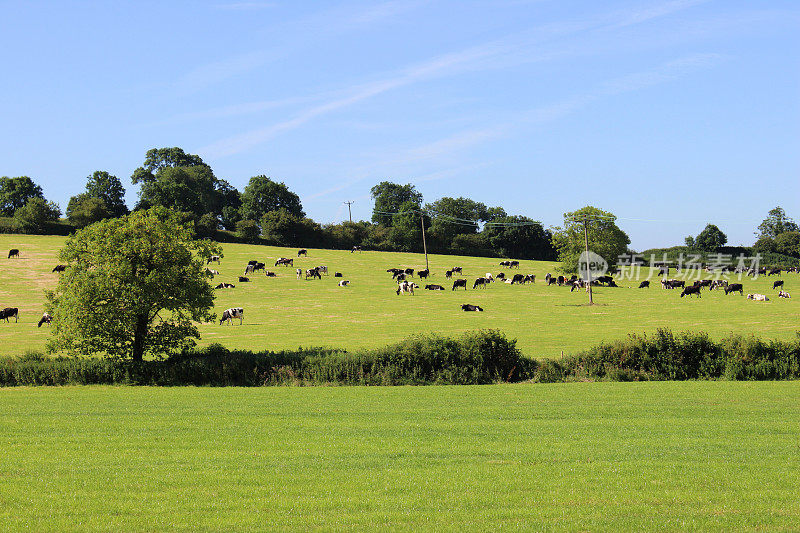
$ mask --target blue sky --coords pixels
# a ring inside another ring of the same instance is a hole
[[[369,188],[383,180],[414,184],[429,202],[444,196],[465,196],[558,226],[564,213],[590,204],[615,213],[637,249],[678,244],[711,221],[728,234],[730,244],[751,244],[756,225],[778,204],[798,221],[800,212],[800,5],[797,1],[648,0],[610,1],[514,0],[439,2],[400,0],[365,2],[216,1],[208,2],[0,2],[0,53],[4,75],[0,90],[0,175],[29,175],[63,208],[93,170],[107,170],[124,180],[131,206],[137,195],[128,178],[151,147],[179,146],[202,157],[222,177],[241,190],[252,175],[265,174],[283,182],[299,194],[308,215],[323,223],[347,218],[346,200],[353,200],[353,218],[370,218]]]

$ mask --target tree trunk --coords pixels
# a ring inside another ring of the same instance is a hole
[[[143,361],[144,347],[144,343],[147,332],[148,322],[147,315],[137,315],[136,327],[134,332],[134,336],[132,352],[133,361],[139,362]]]

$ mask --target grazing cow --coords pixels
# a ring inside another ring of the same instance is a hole
[[[760,294],[748,294],[746,299],[757,301],[769,301],[769,299],[766,295]]]
[[[452,278],[453,270],[447,270],[445,273],[445,275],[446,279],[450,279]]]
[[[19,249],[10,249],[8,253],[8,258],[16,257],[17,258],[19,257],[20,251]]]
[[[559,286],[561,286],[566,282],[566,278],[564,276],[560,275],[557,278],[557,282]]]
[[[302,269],[298,268],[297,267],[296,272],[297,279],[301,279],[303,273]]]
[[[206,267],[206,272],[212,276],[212,277],[220,274],[219,271]]]
[[[276,273],[271,271],[265,271],[265,277],[277,277]]]
[[[341,287],[347,287],[350,283],[350,281],[348,280],[342,280],[338,282],[338,286]]]
[[[361,246],[353,246],[351,253],[357,252],[355,251],[361,252],[362,250]]]
[[[393,279],[399,282],[399,281],[403,281],[406,280],[406,274],[401,272],[402,273],[398,273],[393,276]]]
[[[209,257],[207,261],[207,265],[213,262],[215,262],[218,264],[220,264],[221,257],[218,255],[213,255]]]
[[[778,294],[778,297],[780,298],[784,298],[788,299],[792,297],[791,296],[789,293],[782,290],[780,290]]]
[[[499,262],[500,266],[509,267],[511,262],[508,260],[504,260],[504,261]]]
[[[425,285],[425,289],[428,290],[445,290],[443,289],[445,288],[440,285],[436,285],[428,284],[430,285]]]
[[[311,269],[307,269],[305,272],[305,279],[308,280],[310,276],[311,279],[317,278],[321,280],[321,276],[318,267],[316,267]]]
[[[339,277],[339,278],[343,277],[342,273],[340,272],[335,272],[334,277]]]
[[[519,261],[515,260],[511,260],[513,261],[510,261],[509,268],[519,268],[520,266]]]
[[[307,257],[308,253],[309,252],[305,249],[299,249],[297,253],[297,257],[299,257],[302,255]]]
[[[412,268],[406,268],[404,271],[405,274],[412,277],[414,276],[414,269]]]
[[[613,281],[612,277],[607,275],[603,275],[596,278],[597,282],[603,284],[608,284]]]
[[[456,279],[454,282],[451,290],[454,290],[459,287],[464,287],[465,290],[467,290],[467,280],[465,279]]]
[[[453,267],[452,270],[453,274],[454,273],[464,274],[462,272],[462,267]]]
[[[18,308],[4,308],[0,313],[0,320],[4,319],[8,323],[10,317],[14,317],[16,322],[18,322]]]
[[[253,264],[253,272],[266,269],[265,268],[265,263],[261,262],[257,262],[254,266]]]
[[[505,277],[505,273],[501,272],[497,274],[496,278],[499,280],[504,280],[506,276]]]
[[[483,310],[480,306],[469,304],[462,304],[461,307],[462,311],[475,311],[482,312]]]
[[[246,264],[250,265],[254,265],[253,266],[257,264],[259,262],[256,260],[251,260]]]
[[[233,319],[238,318],[240,319],[240,326],[243,321],[243,314],[244,312],[243,308],[239,307],[237,308],[231,308],[227,309],[223,312],[222,317],[220,321],[220,325],[227,321],[230,326]]]
[[[414,293],[414,289],[419,287],[415,283],[407,281],[401,281],[398,285],[396,292],[397,295],[400,295],[402,293],[410,293],[413,297]]]
[[[50,324],[52,320],[52,315],[48,314],[50,313],[45,312],[42,316],[38,323],[37,327],[41,327],[43,323],[44,324]]]
[[[550,281],[553,277],[552,274],[548,273],[547,273],[545,277],[545,280],[548,285]]]
[[[240,283],[244,282],[248,282],[251,280],[247,277],[243,276],[239,276],[238,279],[238,280]]]
[[[235,285],[228,283],[226,283],[222,282],[224,283],[219,283],[218,285],[213,288],[217,289],[220,289],[235,288]]]
[[[503,280],[505,284],[510,284],[512,283],[512,279],[508,278],[507,278]]]
[[[417,273],[418,277],[421,279],[427,279],[430,273],[429,269],[425,268],[427,269],[419,270]]]
[[[769,276],[775,274],[779,276],[781,275],[781,269],[779,268],[773,268],[769,270],[766,275]]]
[[[553,277],[549,277],[551,278],[547,279],[547,286],[557,284],[557,278]]]
[[[536,276],[534,275],[525,275],[525,276],[522,283],[525,284],[530,282],[531,283],[535,283],[535,280]]]
[[[709,288],[709,290],[713,290],[721,288],[727,287],[729,282],[726,280],[714,280]]]
[[[244,272],[245,275],[249,274],[254,273],[255,265],[253,264],[248,264]]]
[[[320,265],[322,266],[317,266],[316,269],[321,273],[325,273],[327,276],[328,274],[328,267],[324,265]]]
[[[700,296],[701,298],[701,287],[696,285],[692,285],[684,288],[680,296],[683,297],[683,296],[687,296],[693,294],[697,294],[699,298]]]
[[[666,267],[659,267],[659,276],[668,276],[669,274],[669,268],[668,266]]]
[[[641,282],[638,288],[648,288],[650,287],[650,283],[649,280],[646,280]]]
[[[711,287],[713,281],[709,279],[704,279],[706,280],[696,280],[693,285],[701,288],[704,287]]]
[[[614,282],[613,278],[612,280],[608,282],[608,287],[620,287]]]
[[[404,269],[394,268],[390,268],[386,270],[387,273],[391,273],[394,275],[393,276],[399,273],[403,273],[404,271]]]
[[[773,289],[775,289],[779,287],[783,288],[784,284],[784,281],[782,280],[778,280],[773,283]]]
[[[494,280],[492,273],[488,272],[487,272],[484,277],[489,282],[493,282]]]
[[[59,273],[64,272],[67,267],[67,265],[61,265],[61,264],[55,266],[52,271],[52,272],[56,273],[55,272]]]
[[[485,289],[485,288],[488,283],[486,279],[482,277],[476,279],[473,285],[473,289],[477,288],[479,286]]]
[[[293,266],[293,258],[287,258],[281,257],[276,260],[274,266],[282,265],[285,266]]]
[[[743,285],[739,283],[732,283],[734,284],[729,284],[724,290],[726,295],[727,295],[733,292],[740,292],[741,295],[743,295]]]
[[[520,274],[514,274],[514,275],[511,280],[510,284],[519,284],[523,283],[524,279],[524,275]]]

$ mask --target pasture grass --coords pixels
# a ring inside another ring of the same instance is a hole
[[[800,427],[800,385],[796,382],[649,382],[645,383],[589,383],[422,387],[204,388],[84,387],[0,389],[0,529],[11,531],[296,530],[552,530],[796,530],[800,521]]]
[[[741,296],[703,290],[702,297],[679,298],[680,290],[662,290],[653,276],[651,289],[637,289],[638,281],[620,280],[621,288],[595,288],[595,306],[588,307],[586,293],[543,284],[545,273],[556,273],[554,262],[521,261],[521,269],[502,269],[495,258],[430,255],[431,282],[445,286],[446,291],[417,291],[415,296],[395,294],[396,285],[385,269],[392,267],[425,268],[424,255],[414,254],[309,249],[309,257],[296,258],[296,249],[225,243],[223,264],[211,266],[222,273],[213,282],[233,282],[237,288],[217,291],[216,309],[218,316],[228,307],[244,307],[245,319],[243,326],[200,325],[203,346],[216,341],[232,349],[273,350],[320,346],[349,349],[387,345],[417,333],[433,332],[449,336],[481,328],[495,328],[518,340],[518,346],[527,357],[554,358],[635,333],[653,332],[660,327],[708,332],[716,340],[732,333],[755,334],[766,338],[791,339],[800,328],[800,275],[783,273],[786,289],[797,298],[783,301],[771,287],[775,277],[744,280],[745,291],[770,295],[771,302],[752,302]],[[0,306],[20,307],[21,323],[0,324],[0,355],[15,355],[43,348],[50,329],[35,327],[44,306],[44,289],[56,286],[57,274],[51,273],[63,236],[0,235]],[[495,283],[485,289],[472,290],[472,280],[489,272],[500,272],[537,274],[536,285],[517,286]],[[292,267],[272,267],[277,256],[295,257],[295,267],[328,266],[330,273],[321,280],[298,280]],[[250,284],[236,281],[250,258],[266,262],[268,269],[279,273],[277,278],[267,278],[262,274],[251,275]],[[443,271],[453,266],[463,266],[469,289],[452,291]],[[459,310],[462,303],[480,304],[485,313],[466,313]],[[335,272],[340,271],[352,286],[338,288]],[[22,249],[20,259],[5,259],[8,248]]]

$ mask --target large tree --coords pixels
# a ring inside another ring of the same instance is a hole
[[[25,205],[15,210],[14,214],[14,218],[21,229],[25,232],[37,232],[42,230],[46,222],[51,222],[57,220],[61,215],[61,211],[59,206],[53,202],[48,202],[39,197],[33,197],[28,199]]]
[[[412,184],[401,185],[387,181],[384,181],[371,188],[371,196],[374,201],[374,209],[371,222],[383,225],[388,227],[392,225],[392,216],[399,211],[401,206],[407,202],[411,202],[418,210],[421,206],[423,197]]]
[[[138,211],[124,217],[104,220],[78,231],[67,240],[59,255],[60,261],[68,265],[55,290],[48,293],[47,309],[53,316],[53,338],[49,345],[52,350],[63,350],[75,354],[99,354],[142,361],[146,355],[160,357],[194,345],[199,333],[195,323],[213,320],[212,311],[214,296],[205,267],[207,257],[222,254],[219,245],[193,239],[191,228],[181,222],[180,215],[160,207]]]
[[[786,231],[779,234],[775,239],[775,247],[777,252],[786,255],[794,257],[800,257],[800,232],[796,231]]]
[[[697,248],[701,250],[711,252],[715,251],[720,247],[725,245],[727,241],[727,237],[716,225],[708,224],[700,234],[694,239],[694,243]]]
[[[283,209],[299,219],[305,216],[299,196],[293,192],[282,182],[276,182],[264,175],[252,176],[241,195],[240,215],[242,219],[259,220],[268,212]]]
[[[92,175],[88,177],[85,189],[85,194],[89,197],[101,199],[112,216],[121,216],[127,214],[129,211],[125,203],[125,190],[121,182],[116,176],[112,175],[105,171],[95,171]]]
[[[426,205],[425,210],[432,216],[431,233],[432,237],[441,247],[449,247],[456,235],[469,235],[476,234],[479,229],[479,223],[504,217],[506,215],[502,208],[487,208],[486,204],[462,197],[455,198],[449,197],[444,197],[436,201]]]
[[[25,205],[29,199],[34,198],[44,199],[43,193],[41,187],[34,183],[32,179],[27,176],[23,176],[11,178],[5,176],[0,178],[0,216],[4,216],[8,217],[13,216],[15,211]]]
[[[482,232],[490,245],[494,249],[502,255],[509,258],[548,260],[555,260],[555,252],[553,248],[551,232],[543,227],[541,223],[524,216],[511,216],[492,220],[499,225],[487,224]]]
[[[764,237],[775,238],[782,233],[789,231],[797,231],[800,229],[794,221],[786,215],[785,211],[780,207],[776,207],[768,212],[768,216],[758,227],[756,234],[760,237]]]
[[[567,272],[577,272],[579,256],[585,250],[584,227],[584,220],[588,221],[588,232],[589,250],[603,257],[610,265],[615,264],[620,256],[625,255],[630,240],[627,234],[616,225],[616,216],[610,213],[591,206],[587,206],[574,212],[564,214],[564,227],[554,228],[552,240],[559,259],[562,263],[562,269]]]
[[[78,228],[82,228],[97,221],[114,216],[112,212],[108,208],[105,202],[102,198],[92,196],[87,193],[82,193],[70,198],[66,211],[66,215],[69,221]]]

